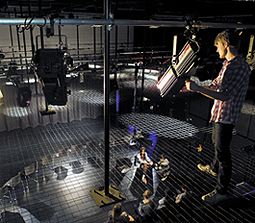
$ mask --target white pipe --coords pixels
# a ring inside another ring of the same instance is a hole
[[[142,26],[165,27],[186,27],[187,23],[180,21],[165,21],[143,20],[125,20],[103,19],[85,19],[87,20],[81,19],[54,19],[54,24],[69,25],[96,25],[100,26],[104,25],[108,25],[131,26]],[[38,18],[0,18],[0,25],[43,25],[50,24],[50,19]],[[244,24],[222,23],[216,23],[201,22],[192,24],[192,27],[207,28],[243,28],[254,29],[255,25],[251,24]]]

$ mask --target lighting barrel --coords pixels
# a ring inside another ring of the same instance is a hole
[[[178,55],[175,62],[171,64],[159,80],[157,84],[157,86],[160,92],[160,95],[163,97],[167,95],[172,95],[170,96],[177,94],[184,85],[185,81],[185,78],[188,73],[193,66],[197,59],[197,53],[198,53],[200,49],[199,44],[195,41],[191,40],[193,41],[188,41]]]

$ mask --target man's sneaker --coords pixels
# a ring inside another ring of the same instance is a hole
[[[227,195],[225,194],[223,195],[216,192],[218,191],[214,190],[213,191],[203,196],[202,195],[202,200],[203,200],[208,203],[213,204],[217,203],[218,202],[227,198]]]
[[[209,165],[204,166],[200,164],[198,164],[197,167],[202,171],[212,175],[213,176],[217,176],[217,174],[211,169]]]

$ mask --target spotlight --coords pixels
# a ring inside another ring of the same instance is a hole
[[[246,57],[246,60],[249,65],[251,70],[253,70],[255,67],[255,50],[253,50],[254,39],[254,35],[251,35],[250,38],[248,53]]]
[[[195,41],[193,40],[189,40],[185,45],[179,54],[176,58],[176,59],[169,67],[159,80],[157,86],[160,91],[160,95],[163,97],[168,94],[169,95],[174,95],[178,93],[184,85],[185,81],[185,75],[186,77],[189,71],[190,71],[197,59],[197,53],[199,52],[200,48],[199,44]]]
[[[3,99],[3,95],[1,89],[0,92],[0,107],[3,103],[4,105]]]
[[[43,86],[43,89],[47,103],[53,105],[65,105],[67,101],[67,89],[66,76],[67,68],[65,62],[64,53],[59,49],[38,49],[36,52],[35,61],[37,69],[37,74]],[[69,62],[71,63],[70,57]]]

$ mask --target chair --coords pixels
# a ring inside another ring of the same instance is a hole
[[[79,153],[82,152],[83,146],[84,145],[71,145],[71,148],[67,151],[70,153],[68,153],[70,160],[69,159],[69,164],[72,168],[72,172],[75,174],[78,174],[83,172],[84,170],[82,163],[79,160]]]
[[[67,151],[69,150],[66,148],[64,149],[63,149],[59,152],[54,155],[58,158],[61,158],[68,155]]]
[[[9,191],[10,197],[8,197],[12,200],[11,201],[15,200],[13,201],[17,201],[17,198],[15,190],[16,186],[20,183],[22,183],[22,186],[24,190],[24,185],[22,179],[21,181],[21,176],[20,172],[15,176],[10,179],[10,180],[5,183],[4,187],[7,187]],[[13,191],[14,197],[12,194]]]
[[[10,197],[5,194],[9,193],[9,191],[7,187],[5,186],[1,188],[0,189],[0,200],[1,206],[0,219],[3,219],[4,218],[5,208],[4,202],[4,198],[7,197],[9,198]]]
[[[81,152],[82,148],[81,150],[82,146],[83,145],[71,145],[71,148],[67,151],[71,154],[76,154],[80,152]]]
[[[33,163],[28,166],[24,167],[24,171],[22,172],[24,175],[26,182],[26,188],[29,189],[28,179],[32,179],[34,182],[38,183],[38,162],[34,163]],[[36,179],[32,178],[31,175],[34,174],[35,172]]]
[[[74,174],[78,174],[83,172],[84,170],[83,166],[81,162],[77,160],[74,161],[68,164],[72,167],[72,171]]]
[[[130,169],[132,165],[132,164],[131,160],[128,158],[124,158],[122,157],[116,160],[116,165],[115,167],[119,172],[124,173],[128,172],[128,171],[132,169]]]
[[[45,167],[47,167],[52,171],[54,171],[53,168],[50,167],[51,162],[52,164],[53,159],[51,155],[46,156],[42,157],[39,163],[42,165],[43,169],[43,177],[46,178],[45,169]]]

